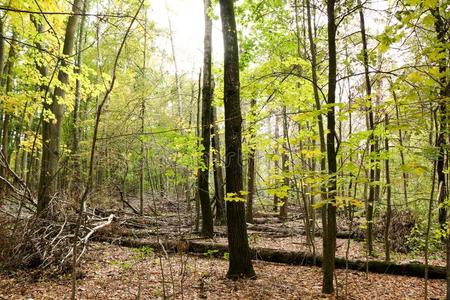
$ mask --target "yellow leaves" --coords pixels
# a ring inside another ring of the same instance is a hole
[[[434,8],[438,6],[438,0],[424,0],[423,2],[424,8],[428,9],[430,8]]]
[[[243,196],[248,195],[248,192],[244,191],[241,191],[239,194],[239,195],[236,193],[227,193],[225,197],[225,201],[230,202],[245,202],[246,200]]]
[[[404,172],[411,173],[417,175],[421,175],[429,171],[429,168],[425,166],[415,162],[410,162],[412,163],[407,163],[400,167],[400,171],[401,170]]]
[[[310,158],[321,157],[322,155],[320,149],[315,149],[311,150],[307,149],[304,149],[300,151],[305,157],[306,158]]]
[[[431,26],[430,27],[434,25],[435,21],[435,18],[431,15],[433,14],[427,14],[422,20],[423,24],[427,26]]]
[[[416,71],[415,71],[411,73],[407,76],[407,79],[414,83],[419,83],[423,81],[423,76],[420,72]]]
[[[5,112],[9,114],[18,115],[22,113],[25,105],[27,101],[27,98],[25,94],[11,95],[4,95],[0,96],[0,101],[1,107]]]
[[[364,203],[361,201],[352,197],[344,196],[335,196],[335,201],[331,201],[331,199],[330,199],[326,201],[320,201],[311,206],[315,209],[316,209],[320,208],[327,204],[330,204],[336,207],[341,208],[345,206],[362,207],[364,206]]]
[[[35,132],[31,131],[26,131],[25,134],[25,139],[22,140],[20,144],[21,149],[26,152],[31,153],[32,149],[33,151],[33,145],[35,149],[41,149],[42,147],[42,136],[39,134],[36,136]]]

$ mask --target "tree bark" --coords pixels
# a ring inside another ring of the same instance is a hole
[[[278,140],[280,136],[279,131],[279,119],[280,119],[278,115],[277,116],[276,114],[275,119],[274,138],[276,147],[275,154],[278,154]],[[279,206],[279,201],[280,201],[279,197],[277,193],[275,193],[273,200],[273,206],[274,204],[273,211],[277,213]],[[274,175],[275,175],[279,174],[280,170],[279,165],[279,160],[275,158],[274,163]],[[274,188],[278,188],[278,179],[274,179]]]
[[[44,104],[44,108],[51,111],[55,117],[55,121],[45,122],[44,121],[42,131],[43,149],[39,187],[38,199],[37,214],[44,215],[52,197],[56,192],[56,179],[58,168],[58,164],[60,145],[60,140],[64,110],[64,106],[60,102],[65,96],[65,90],[60,86],[56,85],[51,104]],[[66,29],[63,50],[63,55],[68,56],[72,55],[75,42],[75,34],[82,9],[84,0],[75,0],[72,7],[72,11],[74,14],[69,17]],[[64,57],[61,61],[61,68],[58,73],[58,79],[61,85],[67,85],[69,80],[68,75],[63,68],[68,67],[69,63]]]
[[[212,53],[212,21],[209,16],[208,13],[210,5],[210,0],[204,0],[204,7],[205,28],[204,41],[204,51],[203,74],[202,99],[202,125],[201,129],[202,135],[202,161],[203,165],[200,168],[198,186],[202,215],[202,220],[201,235],[208,237],[213,237],[213,222],[210,197],[209,192],[209,173],[210,151],[211,129],[211,115],[212,93],[211,57]]]
[[[366,93],[368,104],[367,110],[368,122],[368,129],[371,133],[367,141],[370,149],[369,158],[370,156],[369,165],[369,196],[366,204],[367,244],[369,255],[373,255],[373,218],[374,204],[378,197],[379,192],[375,184],[375,182],[379,176],[377,161],[378,160],[374,157],[378,155],[378,141],[374,134],[375,129],[373,108],[371,87],[371,83],[369,75],[369,60],[367,44],[367,39],[363,9],[360,0],[358,0],[360,21],[360,26],[362,39],[363,53],[364,76]]]
[[[13,90],[13,74],[16,57],[16,42],[15,34],[13,34],[13,40],[10,45],[8,57],[6,65],[6,84],[5,91],[6,95],[10,94]],[[9,163],[9,153],[10,155],[9,146],[9,140],[10,134],[9,125],[11,117],[8,111],[4,110],[4,114],[2,130],[2,153],[6,162]],[[6,169],[0,166],[0,176],[6,176]]]
[[[288,174],[289,170],[288,152],[289,150],[287,146],[288,134],[288,130],[287,109],[284,104],[282,111],[283,115],[283,149],[281,157],[282,171],[283,182],[283,186],[289,189],[289,182],[290,182]],[[280,218],[283,220],[287,218],[288,196],[288,190],[285,196],[281,200],[282,204],[280,207]]]
[[[385,160],[385,169],[386,191],[386,221],[384,237],[385,239],[385,260],[390,262],[390,247],[389,234],[392,214],[392,210],[391,197],[392,191],[390,177],[389,151],[389,139],[387,135],[385,138],[385,150],[387,156]],[[389,124],[389,118],[388,114],[385,114],[385,129],[386,131]]]
[[[224,47],[224,96],[225,118],[226,178],[226,187],[227,197],[234,197],[235,199],[227,199],[227,220],[229,253],[229,268],[227,274],[227,278],[254,277],[255,273],[251,260],[249,248],[247,231],[245,219],[245,207],[241,192],[243,189],[242,166],[242,155],[241,134],[242,119],[240,107],[240,94],[239,61],[237,33],[234,9],[234,0],[220,0],[220,9],[222,24]]]
[[[328,78],[328,103],[331,107],[327,110],[327,135],[326,133],[327,149],[328,173],[329,178],[328,185],[328,198],[329,200],[325,206],[326,215],[325,216],[326,224],[323,224],[324,231],[323,246],[323,262],[322,266],[323,276],[323,280],[322,293],[331,294],[334,290],[333,281],[334,277],[335,263],[336,235],[336,196],[337,188],[336,177],[337,167],[335,143],[336,136],[335,127],[335,109],[334,105],[336,101],[336,83],[337,69],[336,46],[336,35],[337,27],[335,21],[335,0],[327,0],[327,21],[329,63]]]
[[[256,173],[255,168],[255,156],[256,148],[254,144],[254,140],[256,136],[256,132],[255,123],[253,119],[249,124],[250,138],[249,143],[249,147],[247,171],[247,196],[246,219],[247,223],[253,223],[253,207],[255,188],[255,177]],[[251,103],[251,115],[254,120],[254,116],[255,118],[256,100],[252,98]]]
[[[214,184],[215,190],[214,196],[216,207],[216,222],[220,225],[224,225],[226,220],[225,215],[224,185],[223,173],[221,159],[220,141],[219,130],[217,123],[217,116],[216,107],[212,106],[212,133],[213,163]]]
[[[79,142],[80,134],[79,121],[81,98],[81,82],[79,78],[76,79],[75,94],[74,109],[72,113],[73,123],[72,134],[71,153],[73,162],[74,174],[75,180],[78,181],[80,176],[81,171],[80,167],[79,148]],[[81,74],[82,58],[82,50],[84,43],[83,41],[84,37],[84,29],[86,20],[86,16],[84,14],[81,18],[78,35],[76,65],[75,74]],[[85,0],[85,3],[83,3],[83,14],[86,12],[86,2],[89,0]]]

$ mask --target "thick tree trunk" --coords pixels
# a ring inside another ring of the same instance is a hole
[[[365,271],[367,264],[369,272],[384,274],[411,276],[423,278],[425,273],[425,265],[417,263],[398,264],[390,262],[371,260],[367,262],[360,260],[347,260],[338,256],[335,260],[337,269],[347,269],[358,271]],[[324,262],[323,257],[319,256],[314,256],[308,253],[293,251],[288,251],[276,249],[255,247],[250,249],[250,255],[252,259],[263,261],[294,265],[311,266],[321,266]],[[224,253],[229,251],[228,246],[224,244],[190,241],[183,243],[179,241],[166,241],[162,244],[167,252],[186,252],[203,254],[211,250],[218,250],[212,254],[218,258],[224,257]],[[159,251],[163,251],[160,243],[156,241],[144,241],[139,239],[121,238],[121,239],[106,237],[97,237],[97,241],[108,242],[127,247],[140,248],[145,246],[149,246]],[[438,266],[429,266],[429,278],[436,279],[444,279],[446,275],[446,271],[444,267]]]
[[[62,123],[64,112],[64,108],[60,101],[66,96],[63,87],[57,86],[53,95],[51,104],[44,104],[46,109],[50,110],[53,114],[56,120],[49,122],[44,122],[42,130],[43,149],[39,187],[37,214],[44,214],[50,202],[51,198],[56,192],[56,179],[58,168],[58,164]],[[75,34],[82,9],[84,0],[75,0],[72,7],[72,12],[76,13],[70,16],[67,24],[62,55],[71,56],[73,51],[75,42]],[[69,63],[65,58],[61,62],[61,68],[58,73],[58,79],[62,85],[67,85],[69,80],[68,75],[63,68],[69,67]]]
[[[75,181],[78,181],[80,176],[81,171],[80,167],[79,148],[80,131],[79,122],[80,109],[81,99],[81,81],[78,77],[76,80],[75,93],[74,109],[72,113],[73,123],[72,133],[71,150],[71,154],[72,156]],[[86,16],[84,14],[81,18],[78,35],[76,65],[75,74],[81,74],[82,58],[82,50],[84,43],[83,41],[84,37],[84,29],[86,20]],[[83,3],[83,13],[87,12],[86,11],[86,3]]]
[[[229,269],[227,275],[228,278],[251,277],[255,276],[250,254],[245,217],[245,207],[241,192],[243,191],[241,135],[242,118],[240,107],[240,94],[239,61],[237,33],[234,11],[234,0],[220,0],[220,9],[222,24],[224,47],[224,96],[225,118],[226,178],[226,190],[228,199],[226,203],[227,209],[227,220],[229,253]]]
[[[202,222],[201,235],[208,237],[213,237],[213,221],[209,191],[209,173],[210,151],[211,129],[211,115],[212,93],[211,54],[212,56],[212,21],[209,16],[208,13],[210,5],[210,0],[204,0],[204,7],[205,28],[204,43],[203,81],[202,92],[202,125],[201,129],[202,135],[202,161],[203,165],[200,168],[198,186],[202,215]]]
[[[438,150],[438,156],[436,164],[436,170],[438,182],[440,189],[438,202],[439,206],[439,211],[438,218],[440,226],[445,230],[447,221],[447,206],[445,203],[448,196],[446,181],[445,163],[448,159],[447,141],[448,137],[448,98],[450,98],[450,79],[448,76],[448,66],[449,52],[445,50],[445,46],[449,44],[448,31],[448,27],[445,17],[440,14],[440,7],[437,7],[430,10],[435,20],[434,26],[439,44],[441,54],[446,54],[438,62],[439,72],[440,76],[439,80],[440,84],[440,89],[438,101],[439,105],[438,116],[438,125],[437,132],[436,147]],[[446,299],[450,299],[450,237],[448,236],[443,239],[446,245],[447,285],[447,290]]]
[[[327,135],[326,133],[327,149],[328,173],[329,178],[328,185],[328,195],[329,201],[325,206],[326,216],[322,219],[326,220],[326,224],[323,224],[324,228],[323,249],[323,262],[322,266],[323,276],[323,281],[322,292],[329,294],[334,291],[333,281],[334,277],[336,240],[336,195],[337,189],[336,176],[337,168],[335,142],[336,137],[335,126],[335,101],[337,68],[336,49],[336,35],[337,27],[335,21],[335,0],[327,0],[327,12],[328,24],[327,22],[328,40],[329,68],[328,75],[328,103],[331,107],[327,110]]]

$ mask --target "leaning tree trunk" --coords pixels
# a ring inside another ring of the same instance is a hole
[[[225,126],[226,167],[227,216],[228,241],[229,249],[229,269],[227,274],[227,278],[252,277],[256,275],[251,261],[245,217],[245,206],[243,197],[241,193],[243,189],[242,166],[242,147],[241,143],[242,135],[242,119],[240,106],[239,56],[236,24],[234,12],[234,0],[220,0],[220,8],[222,24],[224,47],[224,92]]]
[[[325,219],[327,224],[323,224],[324,237],[323,242],[323,262],[322,266],[323,276],[323,281],[322,292],[329,294],[334,291],[333,281],[335,266],[336,232],[336,196],[337,188],[336,177],[337,167],[335,143],[336,136],[335,127],[335,117],[336,83],[337,70],[336,53],[336,35],[337,27],[335,21],[335,0],[327,0],[327,15],[328,21],[327,25],[328,33],[328,48],[329,60],[328,83],[328,103],[330,107],[327,112],[327,135],[326,133],[327,149],[328,173],[329,178],[328,185],[328,196],[329,200],[326,205],[326,215]]]
[[[64,110],[64,106],[60,102],[65,96],[65,92],[62,86],[56,86],[53,95],[51,104],[44,104],[44,108],[50,111],[55,117],[55,121],[51,122],[44,122],[42,130],[43,149],[39,187],[37,214],[44,214],[50,202],[51,198],[56,192],[56,179],[58,167],[60,140]],[[72,11],[74,14],[69,17],[66,29],[63,50],[63,56],[71,56],[74,48],[77,25],[82,11],[84,0],[75,0],[72,7]],[[69,62],[65,58],[61,60],[61,67],[58,73],[58,79],[62,85],[67,85],[69,80],[68,73],[64,70],[69,66]]]
[[[210,0],[205,0],[204,5],[205,28],[204,41],[204,52],[203,75],[202,100],[202,125],[201,129],[202,135],[202,161],[203,165],[200,168],[198,183],[198,188],[202,214],[202,220],[201,235],[208,237],[213,237],[213,222],[209,192],[209,163],[210,159],[211,119],[212,85],[211,65],[212,43],[212,21],[209,16],[208,13],[210,6]]]

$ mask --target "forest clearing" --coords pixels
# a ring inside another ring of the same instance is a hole
[[[345,0],[74,0],[70,1],[0,0],[0,299],[450,299],[449,153],[450,137],[450,6],[448,0],[403,1]]]

